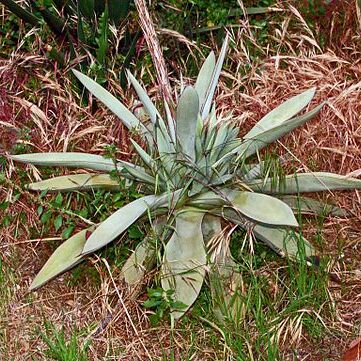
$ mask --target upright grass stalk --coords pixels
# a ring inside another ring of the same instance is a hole
[[[156,70],[158,83],[160,87],[161,92],[167,103],[173,106],[173,101],[171,93],[171,88],[169,80],[168,73],[164,58],[160,44],[156,33],[155,28],[150,16],[145,0],[136,0],[135,3],[137,10],[139,14],[139,23],[143,31],[148,47],[150,53]]]

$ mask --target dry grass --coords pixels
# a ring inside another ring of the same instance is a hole
[[[262,54],[262,61],[246,69],[250,56],[249,40],[256,46],[249,23],[244,21],[241,28],[230,33],[234,42],[218,95],[219,113],[226,113],[230,108],[245,132],[266,113],[284,100],[312,86],[317,86],[318,92],[312,105],[328,98],[328,104],[317,118],[283,140],[278,146],[279,152],[292,154],[297,170],[322,170],[346,174],[361,169],[360,146],[361,80],[359,24],[353,1],[345,2],[352,10],[347,10],[341,25],[334,12],[327,24],[320,24],[320,30],[329,31],[328,45],[322,52],[314,34],[294,8],[290,8],[282,22],[275,25],[272,47],[259,47]],[[155,360],[169,357],[173,349],[175,359],[183,360],[185,350],[194,342],[191,360],[213,360],[232,359],[232,353],[225,345],[220,333],[218,343],[211,341],[208,328],[187,326],[174,332],[173,338],[168,327],[151,328],[143,308],[127,294],[118,279],[119,273],[117,269],[110,273],[103,260],[93,257],[89,260],[98,271],[101,283],[87,282],[68,286],[66,274],[37,292],[29,295],[27,289],[31,280],[51,253],[51,249],[45,239],[32,239],[41,232],[36,211],[36,199],[24,191],[17,203],[10,207],[12,219],[9,227],[2,227],[0,231],[0,252],[4,267],[14,272],[7,282],[10,291],[0,324],[0,334],[5,360],[23,360],[34,356],[38,359],[46,359],[42,352],[44,345],[37,331],[45,319],[68,330],[75,328],[86,329],[91,340],[91,359]],[[125,129],[104,108],[92,113],[90,106],[82,107],[71,91],[71,83],[59,70],[51,68],[46,59],[40,56],[30,56],[18,52],[11,59],[0,63],[0,152],[9,153],[19,138],[35,151],[82,151],[101,153],[105,144],[115,143],[122,151],[119,157],[126,158],[131,156]],[[359,194],[355,192],[329,194],[329,198],[341,206],[352,210],[354,217],[348,220],[327,218],[324,228],[325,243],[321,253],[333,256],[333,271],[338,275],[339,282],[330,282],[329,291],[336,304],[336,316],[327,326],[340,332],[332,338],[328,336],[318,347],[329,354],[332,360],[336,360],[354,334],[361,302],[360,291],[361,244],[359,235],[361,211]],[[12,182],[0,187],[0,200],[12,200],[19,180],[13,166],[10,162],[5,170],[7,178]],[[302,334],[295,345],[302,360],[320,360],[306,334]],[[111,84],[114,93],[118,94],[132,106],[134,100],[131,94],[124,94],[114,80]],[[40,175],[36,168],[29,168],[28,179],[38,179]],[[26,141],[21,133],[24,126],[32,129]],[[55,239],[59,235],[54,232],[46,236]],[[335,12],[341,11],[341,5],[335,3]],[[287,50],[288,56],[277,55],[282,50],[283,55]],[[267,272],[274,272],[271,264]],[[39,85],[34,88],[34,78]],[[26,214],[25,222],[20,213]]]

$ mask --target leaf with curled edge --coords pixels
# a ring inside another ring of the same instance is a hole
[[[180,209],[176,215],[175,221],[176,221],[174,233],[165,247],[163,263],[161,269],[162,278],[161,282],[164,290],[174,290],[174,300],[187,306],[181,310],[173,310],[172,312],[174,319],[179,319],[189,308],[197,298],[202,286],[205,277],[206,253],[203,241],[202,228],[202,222],[204,214],[196,210],[188,209]]]
[[[78,190],[82,191],[86,190],[107,189],[105,190],[115,191],[120,189],[119,184],[116,180],[112,179],[110,175],[106,174],[71,174],[73,175],[60,176],[41,181],[28,184],[27,187],[29,190],[38,191],[42,191],[46,190],[52,192],[60,191],[63,192],[68,192]]]

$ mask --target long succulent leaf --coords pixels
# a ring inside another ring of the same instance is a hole
[[[164,105],[167,118],[167,122],[169,131],[169,134],[174,144],[176,144],[176,129],[174,120],[168,104],[165,100],[164,102]]]
[[[84,259],[81,255],[82,250],[86,242],[87,234],[95,229],[93,227],[81,231],[76,234],[63,243],[58,247],[47,261],[35,278],[32,283],[29,290],[34,290],[40,287],[52,279],[64,272],[70,269],[82,261]]]
[[[210,152],[210,164],[213,164],[212,165],[218,160],[219,156],[222,151],[226,146],[230,135],[232,133],[233,127],[228,124],[224,123],[224,124],[220,125],[219,129],[217,130],[216,137],[212,146],[212,148]]]
[[[152,144],[152,136],[149,131],[132,112],[131,112],[116,98],[99,84],[87,76],[78,71],[73,69],[73,73],[78,79],[88,90],[91,93],[96,97],[116,115],[128,129],[139,129],[143,133],[144,133],[149,143]]]
[[[256,223],[260,223],[275,226],[284,226],[297,227],[298,223],[292,211],[288,205],[276,198],[263,194],[245,191],[235,191],[225,188],[218,195],[213,192],[206,192],[197,197],[196,197],[189,202],[191,205],[206,209],[210,209],[224,206],[233,208],[246,218],[251,220]]]
[[[214,164],[213,167],[216,167],[225,162],[234,154],[238,154],[238,157],[243,160],[255,154],[267,145],[277,140],[308,121],[318,114],[324,105],[326,103],[322,103],[313,109],[305,114],[294,118],[275,127],[258,134],[254,138],[242,140],[238,139],[228,146],[227,145],[226,153],[223,157]]]
[[[118,210],[105,220],[89,238],[83,248],[82,254],[86,254],[91,253],[103,247],[112,241],[123,232],[139,218],[149,209],[155,205],[159,197],[153,195],[149,195],[136,200],[126,205]]]
[[[221,222],[221,218],[219,216],[215,216],[211,214],[205,214],[202,221],[202,231],[204,243],[206,247],[210,246],[209,242],[211,241],[213,237],[220,235],[220,234],[222,230]]]
[[[200,70],[195,84],[195,88],[197,92],[199,97],[200,107],[202,108],[207,95],[207,92],[210,87],[212,80],[215,68],[216,62],[215,55],[213,51],[212,50],[203,64]]]
[[[127,73],[128,77],[136,92],[146,111],[150,117],[152,123],[155,124],[158,116],[159,118],[160,116],[158,112],[158,111],[150,98],[147,93],[141,85],[131,73],[128,69]]]
[[[154,161],[150,155],[136,142],[132,139],[130,139],[131,142],[138,154],[146,165],[150,168],[152,168],[154,164]]]
[[[198,95],[195,89],[189,86],[185,89],[180,98],[177,109],[176,121],[176,131],[177,137],[184,154],[188,156],[191,160],[195,160],[195,139],[196,135],[197,123],[199,111],[199,102]]]
[[[130,287],[137,284],[143,280],[146,273],[152,269],[156,262],[156,250],[152,241],[150,237],[146,237],[136,248],[134,252],[130,255],[122,268],[121,274],[125,281]]]
[[[206,94],[204,102],[201,108],[201,115],[203,122],[208,116],[211,108],[216,87],[217,87],[218,82],[221,71],[224,61],[228,46],[229,39],[227,35],[223,43],[221,50],[220,55],[217,61],[213,74],[212,79]]]
[[[300,255],[303,254],[307,257],[313,257],[316,253],[314,248],[303,236],[296,232],[278,228],[272,228],[260,225],[257,225],[253,230],[255,236],[270,247],[276,252],[283,256],[288,256],[296,258],[300,258]]]
[[[283,256],[287,255],[298,259],[300,253],[299,251],[303,249],[305,256],[310,257],[316,254],[314,247],[302,236],[297,232],[281,228],[269,227],[258,224],[253,228],[253,232],[257,239],[259,239],[279,254]],[[226,219],[244,228],[248,227],[243,218],[240,217],[234,209],[226,208],[221,211],[217,210],[213,213],[221,215]]]
[[[95,155],[91,154],[74,152],[50,152],[48,153],[35,153],[18,155],[14,155],[10,156],[11,159],[19,162],[42,166],[58,166],[80,168],[92,169],[93,170],[110,172],[116,169],[114,162],[110,159],[105,158],[99,155]]]
[[[157,121],[155,126],[156,132],[157,145],[159,153],[162,157],[164,155],[175,154],[175,145],[172,139],[162,118],[158,117]]]
[[[155,184],[155,178],[146,172],[144,168],[141,167],[128,162],[122,161],[118,161],[118,165],[119,163],[123,168],[127,172],[137,180],[141,182],[144,182],[150,184]],[[125,172],[124,174],[123,172],[124,176],[126,176]]]
[[[159,237],[163,233],[166,217],[157,217],[153,223],[153,229],[154,235],[148,234],[142,242],[138,245],[133,253],[129,257],[122,268],[121,274],[125,282],[130,286],[135,286],[141,282],[148,271],[149,272],[155,266],[157,258],[157,252],[155,238]]]
[[[302,197],[289,195],[285,195],[278,198],[280,199],[291,207],[295,212],[299,212],[303,214],[319,215],[322,216],[329,215],[342,217],[347,216],[348,212],[345,210],[331,204],[326,203],[307,197]]]
[[[28,184],[27,188],[34,191],[60,191],[65,192],[79,190],[99,189],[114,190],[114,191],[119,189],[119,183],[115,180],[111,178],[109,174],[76,174],[70,175],[56,177],[38,182]]]
[[[187,210],[189,211],[180,211],[176,216],[176,229],[165,248],[164,259],[161,271],[163,276],[161,282],[164,290],[174,290],[174,299],[182,303],[187,306],[180,310],[173,310],[173,315],[175,319],[180,318],[195,301],[201,289],[205,275],[206,253],[204,246],[201,225],[202,225],[203,213]]]
[[[170,194],[166,194],[159,196],[151,195],[140,198],[132,202],[121,208],[105,220],[101,224],[92,234],[87,241],[83,249],[82,253],[85,254],[91,253],[103,247],[111,242],[145,213],[153,208],[162,207],[166,207],[170,201],[176,202],[180,191]]]
[[[289,99],[274,109],[265,116],[245,135],[245,139],[249,138],[253,138],[257,135],[265,131],[273,128],[280,125],[289,119],[290,119],[296,115],[311,102],[316,92],[316,88],[312,88],[300,94]]]
[[[278,126],[272,128],[261,133],[258,133],[255,137],[246,139],[242,144],[238,150],[239,157],[247,158],[250,156],[255,154],[267,145],[277,140],[283,136],[289,133],[298,127],[310,120],[320,112],[323,107],[325,102],[315,107],[315,108],[301,116],[291,119],[287,122],[285,122]]]
[[[354,178],[326,172],[316,172],[312,173],[304,173],[287,176],[280,181],[280,180],[269,179],[265,182],[261,180],[254,181],[247,184],[251,189],[265,193],[288,194],[293,194],[305,192],[313,192],[333,190],[360,189],[361,187],[361,180]]]
[[[232,192],[229,197],[233,207],[243,215],[255,222],[275,226],[286,226],[297,227],[298,223],[291,208],[285,203],[276,198],[263,194],[244,191],[246,192]]]

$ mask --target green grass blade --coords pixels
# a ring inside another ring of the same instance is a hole
[[[89,20],[93,20],[95,15],[94,4],[94,0],[77,0],[79,12],[78,10],[78,17],[82,16],[83,15],[89,22]]]
[[[110,20],[113,21],[115,25],[119,25],[120,22],[124,19],[125,19],[129,12],[130,0],[108,0],[109,16]]]
[[[108,6],[105,6],[104,11],[98,20],[98,24],[96,41],[98,48],[97,46],[96,53],[96,58],[98,62],[101,66],[104,66],[106,59],[107,52],[108,48],[108,41],[109,27],[108,16],[109,18]]]
[[[29,289],[31,291],[36,289],[40,287],[52,279],[56,277],[62,273],[72,268],[83,260],[81,253],[84,246],[85,245],[88,232],[92,232],[94,230],[94,226],[85,230],[79,232],[70,238],[58,247],[47,261],[35,278],[32,283]]]
[[[76,174],[74,175],[68,175],[64,176],[56,177],[38,182],[28,184],[27,188],[34,191],[43,191],[45,190],[55,192],[53,191],[58,191],[65,192],[79,190],[79,191],[100,189],[104,189],[114,191],[119,189],[119,183],[111,178],[109,174]]]
[[[310,257],[315,256],[316,252],[313,246],[301,235],[295,232],[283,229],[266,227],[261,225],[256,225],[253,230],[255,236],[260,240],[266,244],[276,252],[283,256],[289,256],[295,258],[299,258],[299,251],[301,247],[304,248],[304,253],[306,257]]]

